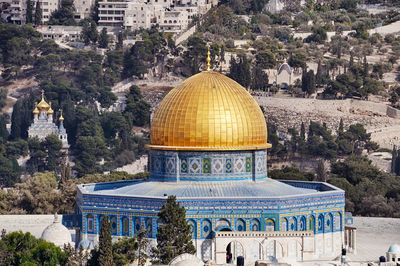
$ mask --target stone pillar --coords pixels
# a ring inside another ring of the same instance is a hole
[[[121,230],[120,219],[120,215],[118,214],[116,218],[117,220],[117,234],[115,235],[120,236],[121,234]]]
[[[129,215],[128,218],[128,224],[129,222],[128,229],[128,235],[132,237],[133,237],[134,233],[133,235],[134,230],[134,226],[136,225],[132,224],[132,215]]]
[[[353,244],[352,242],[353,251],[353,254],[356,254],[356,229],[354,229],[352,230],[353,234],[352,240]]]
[[[176,173],[176,181],[179,182],[180,180],[180,162],[178,154],[178,152],[175,152],[175,156],[174,154],[175,159],[176,167],[175,165]]]

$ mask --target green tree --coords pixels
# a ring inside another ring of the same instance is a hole
[[[61,8],[60,8],[54,12],[52,14],[49,20],[49,24],[52,25],[76,25],[76,23],[74,19],[74,15],[75,9],[73,0],[61,0]]]
[[[250,87],[254,90],[260,90],[265,91],[268,85],[268,76],[263,70],[263,69],[257,66],[254,66],[252,70],[252,78],[251,85]]]
[[[107,31],[107,28],[103,27],[103,28],[100,34],[99,39],[99,47],[102,48],[108,48],[109,38]]]
[[[7,129],[7,124],[9,120],[9,118],[8,114],[3,114],[1,115],[0,116],[0,138],[3,138],[3,141],[6,141],[8,139],[9,133]]]
[[[26,3],[26,24],[32,23],[33,22],[32,20],[33,12],[32,8],[32,4],[31,0],[27,0]]]
[[[307,72],[304,69],[302,79],[302,91],[306,93],[308,95],[310,95],[315,92],[316,88],[314,71],[312,70],[311,70]]]
[[[305,39],[305,42],[309,42],[324,43],[327,38],[327,33],[325,28],[320,26],[313,26],[312,30],[312,34]]]
[[[101,225],[99,237],[99,250],[98,265],[110,266],[114,265],[113,259],[112,246],[111,227],[108,216],[103,216],[101,223]]]
[[[117,36],[117,39],[116,50],[118,50],[123,48],[123,43],[124,37],[122,31],[120,31]]]
[[[137,251],[138,247],[138,243],[137,243],[135,238],[129,238],[128,237],[124,238],[118,239],[118,241],[112,244],[113,262],[118,266],[122,266],[126,265],[131,264],[133,263],[136,257],[135,255]]]
[[[269,50],[262,50],[264,51],[260,51],[256,56],[256,65],[264,69],[271,69],[275,67],[276,65],[276,60],[274,54]]]
[[[21,170],[15,158],[8,158],[2,154],[0,154],[0,186],[2,186],[9,187],[20,181],[19,180]]]
[[[81,33],[83,40],[86,45],[90,44],[90,24],[86,19],[83,23],[82,27],[82,31]]]
[[[304,52],[300,51],[295,51],[293,52],[292,52],[289,58],[288,63],[290,66],[296,69],[299,68],[304,68],[306,65],[306,60],[307,58]]]
[[[32,257],[38,265],[64,265],[67,263],[68,259],[67,255],[58,247],[51,243],[43,241],[42,241],[33,249],[32,250]]]
[[[58,136],[54,134],[51,134],[46,137],[44,142],[43,145],[43,150],[47,151],[47,155],[46,170],[59,172],[60,171],[59,166],[61,162],[62,155],[63,155],[61,151],[62,147],[62,143]]]
[[[237,82],[241,85],[246,88],[248,88],[251,82],[250,62],[247,58],[245,54],[240,54],[237,59],[236,59],[232,57],[230,63],[230,68],[229,77],[236,81]]]
[[[42,10],[40,6],[40,2],[38,1],[36,2],[35,15],[35,25],[41,25],[42,23]]]
[[[96,24],[98,24],[99,18],[99,0],[95,0],[95,2],[92,13],[92,17],[93,21],[95,21]]]
[[[93,21],[92,20],[90,24],[89,37],[92,43],[96,44],[99,38],[99,36],[97,28],[97,24]]]
[[[180,204],[176,202],[176,196],[169,196],[166,202],[162,207],[158,215],[160,226],[157,233],[157,248],[154,249],[154,253],[157,259],[163,264],[167,264],[175,257],[184,253],[194,254],[196,250],[192,242],[191,229],[185,218],[185,208],[180,206]]]
[[[2,234],[0,242],[0,248],[1,252],[0,259],[3,265],[66,265],[68,259],[66,254],[58,247],[53,244],[40,239],[37,239],[29,233],[24,233],[20,232],[14,232],[7,234]]]
[[[54,213],[58,211],[59,202],[61,196],[57,190],[56,191],[58,184],[54,172],[45,172],[43,173],[36,173],[34,177],[23,183],[19,183],[15,185],[19,192],[21,196],[20,200],[19,205],[23,209],[29,214],[43,214]]]
[[[205,41],[200,37],[198,36],[191,36],[188,40],[188,49],[183,55],[185,65],[188,66],[190,70],[192,75],[198,73],[200,70],[200,66],[204,64],[205,64],[206,61],[205,61],[207,53],[207,49]]]
[[[136,126],[141,126],[145,125],[149,123],[150,117],[150,106],[145,100],[142,95],[139,87],[134,85],[130,87],[130,90],[127,95],[126,104],[124,114],[128,122]]]

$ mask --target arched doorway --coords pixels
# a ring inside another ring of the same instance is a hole
[[[233,241],[229,243],[226,248],[226,263],[231,264],[235,264],[237,260],[237,257],[242,256],[244,256],[244,252],[242,244],[237,241]]]

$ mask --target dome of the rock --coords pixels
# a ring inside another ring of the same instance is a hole
[[[152,119],[151,127],[150,148],[165,150],[249,150],[265,149],[271,146],[267,142],[267,129],[264,116],[258,104],[242,86],[233,80],[219,73],[211,71],[204,71],[185,80],[167,94],[156,110]]]

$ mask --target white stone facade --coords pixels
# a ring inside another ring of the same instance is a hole
[[[196,16],[206,13],[212,6],[217,4],[217,1],[210,1],[202,0],[194,2],[184,1],[160,0],[146,0],[124,1],[117,1],[119,2],[107,0],[99,2],[99,25],[109,27],[119,27],[132,30],[142,29],[148,29],[154,25],[159,25],[160,29],[165,32],[179,33],[187,29],[192,19]]]

